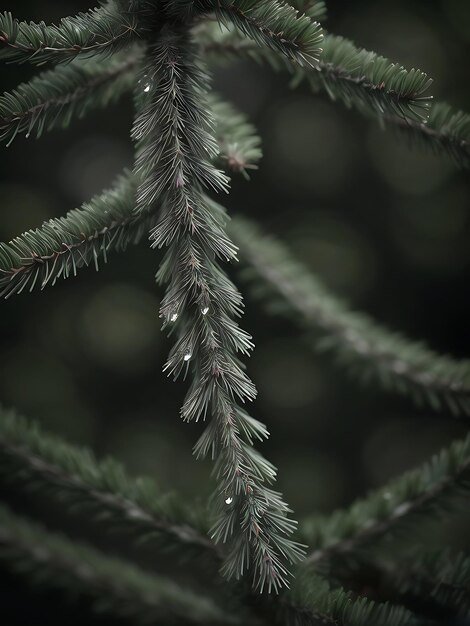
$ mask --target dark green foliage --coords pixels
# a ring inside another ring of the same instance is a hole
[[[219,484],[213,501],[217,516],[211,535],[217,543],[230,544],[223,571],[228,578],[239,578],[252,562],[254,574],[253,584],[261,590],[278,589],[287,583],[288,572],[283,563],[284,558],[294,563],[302,554],[302,548],[287,538],[295,528],[295,523],[287,518],[288,509],[278,493],[266,487],[274,482],[275,468],[253,449],[253,442],[267,437],[267,429],[243,410],[239,404],[255,399],[256,389],[243,370],[236,353],[247,355],[252,348],[251,337],[233,320],[241,314],[242,297],[219,266],[218,261],[235,259],[236,249],[224,232],[226,218],[224,209],[205,196],[205,190],[226,191],[228,179],[211,164],[218,152],[217,142],[211,132],[214,125],[203,97],[208,90],[207,77],[195,62],[194,51],[187,37],[176,32],[167,34],[163,42],[153,48],[143,74],[149,85],[131,134],[138,145],[135,172],[140,183],[137,193],[137,212],[148,212],[158,200],[161,205],[160,216],[150,235],[153,248],[168,248],[157,275],[157,281],[168,285],[159,311],[165,326],[175,329],[177,338],[164,369],[176,379],[191,373],[192,381],[180,414],[185,421],[198,421],[212,415],[212,420],[194,448],[197,458],[209,456],[216,461],[214,473]]]
[[[306,331],[309,341],[316,351],[331,355],[336,363],[364,383],[377,382],[386,389],[404,395],[411,395],[418,404],[425,402],[437,410],[447,408],[456,415],[463,413],[470,414],[470,363],[466,360],[459,361],[447,356],[438,355],[425,346],[423,342],[417,342],[382,327],[365,315],[351,310],[348,306],[328,291],[326,287],[299,262],[293,258],[288,250],[279,242],[263,235],[259,228],[246,220],[238,220],[231,225],[236,241],[243,242],[243,253],[251,269],[244,274],[255,286],[256,294],[266,302],[281,301],[281,307],[275,309],[286,314]]]
[[[327,581],[317,576],[303,572],[298,574],[292,589],[286,595],[286,599],[281,598],[280,607],[282,617],[288,626],[319,626],[323,625],[354,626],[377,626],[383,624],[389,626],[415,626],[426,623],[418,619],[410,612],[404,608],[385,603],[378,603],[359,597],[340,588],[332,589]]]
[[[267,46],[277,53],[281,53],[294,62],[301,65],[312,66],[318,61],[318,56],[321,50],[319,46],[323,38],[320,26],[311,20],[308,14],[302,15],[281,0],[219,0],[216,11],[222,18],[228,17],[236,28],[243,34],[251,38],[256,43]],[[213,6],[212,2],[205,1],[206,5]]]
[[[470,619],[470,557],[463,553],[453,553],[450,549],[422,554],[418,552],[412,555],[412,557],[388,567],[385,571],[386,580],[396,591],[397,595],[402,602],[412,603],[415,599],[425,598],[430,610],[446,614],[452,619],[459,617]]]
[[[422,122],[404,121],[388,117],[384,118],[384,124],[395,128],[405,136],[409,141],[430,150],[435,154],[448,153],[458,165],[468,168],[470,164],[470,116],[462,111],[455,111],[450,105],[443,103],[436,103],[431,106],[428,121]]]
[[[407,472],[379,490],[372,493],[366,499],[356,501],[349,509],[337,512],[326,518],[313,518],[302,525],[302,534],[313,550],[305,560],[305,566],[313,566],[327,560],[334,560],[348,553],[369,549],[382,540],[410,529],[411,523],[417,525],[426,518],[444,513],[457,498],[468,494],[470,487],[470,435],[465,440],[454,442],[449,448],[442,451],[421,467]]]
[[[125,529],[140,539],[160,544],[167,550],[172,548],[180,558],[195,551],[200,555],[204,553],[217,560],[218,554],[213,544],[206,538],[207,524],[206,513],[199,507],[182,505],[174,495],[160,493],[151,480],[147,479],[132,480],[118,463],[110,459],[98,463],[90,451],[73,447],[52,436],[45,435],[37,425],[31,424],[11,411],[1,409],[0,414],[0,462],[2,473],[10,482],[34,485],[35,491],[40,490],[51,497],[67,503],[78,511],[85,510],[94,513],[95,519],[101,518],[101,523]]]
[[[295,84],[306,79],[314,93],[321,91],[434,151],[449,154],[458,164],[469,165],[469,115],[429,101],[430,79],[421,70],[408,70],[339,36],[324,35],[316,20],[326,19],[325,3],[317,0],[296,0],[291,4],[275,0],[115,0],[54,25],[19,22],[8,13],[0,15],[0,59],[37,64],[65,62],[0,97],[0,138],[9,143],[21,134],[39,136],[116,101],[124,93],[133,89],[136,113],[132,133],[137,152],[133,172],[125,172],[112,188],[76,209],[0,245],[0,290],[5,297],[74,276],[80,268],[107,260],[107,255],[149,236],[152,247],[166,249],[156,279],[166,287],[159,315],[175,341],[165,368],[168,373],[189,378],[189,389],[180,414],[185,421],[208,421],[194,449],[196,457],[212,457],[216,484],[210,510],[161,494],[151,481],[131,478],[112,460],[98,462],[90,452],[69,446],[8,411],[0,410],[0,463],[3,480],[28,493],[33,488],[44,497],[64,504],[67,516],[89,513],[87,524],[100,524],[108,532],[119,530],[129,540],[147,541],[157,555],[170,549],[175,558],[201,561],[217,582],[210,599],[167,578],[140,569],[48,531],[1,508],[0,513],[0,560],[32,582],[85,595],[96,610],[131,619],[133,623],[252,623],[276,623],[290,626],[327,624],[395,626],[430,623],[426,612],[415,608],[427,596],[450,615],[469,616],[469,561],[464,555],[418,555],[403,569],[393,556],[380,555],[381,544],[403,536],[426,519],[438,517],[469,489],[470,438],[453,444],[422,467],[409,472],[345,510],[303,523],[300,537],[309,543],[308,556],[292,536],[297,526],[280,494],[271,489],[277,470],[255,450],[254,443],[269,436],[267,428],[248,414],[242,405],[257,395],[240,358],[253,349],[251,337],[238,326],[244,300],[223,269],[224,262],[237,260],[238,245],[256,292],[295,319],[317,351],[327,352],[359,378],[458,414],[470,412],[470,370],[468,362],[441,356],[418,343],[382,328],[364,315],[350,311],[282,247],[240,217],[230,223],[225,210],[208,193],[228,191],[229,179],[223,170],[248,175],[262,156],[256,130],[229,104],[210,93],[210,76],[205,65],[247,58],[289,71]],[[348,576],[366,566],[388,579],[397,606],[373,601],[347,590]],[[226,579],[247,579],[232,583],[217,577],[218,567]],[[262,591],[275,591],[275,597],[259,596]],[[293,573],[293,589],[286,590]]]
[[[0,507],[0,560],[8,562],[13,570],[29,580],[30,584],[65,591],[76,596],[84,595],[90,599],[94,612],[132,619],[132,624],[156,624],[164,622],[174,624],[246,624],[244,617],[237,618],[216,605],[212,600],[159,576],[146,573],[134,566],[105,555],[90,547],[49,532],[41,527],[11,513],[6,508]]]
[[[287,69],[294,75],[293,83],[297,84],[302,80],[308,80],[314,91],[325,90],[332,100],[339,100],[349,107],[354,106],[362,112],[371,115],[382,116],[386,114],[416,121],[422,121],[426,119],[430,106],[431,97],[426,94],[432,82],[425,73],[415,69],[407,70],[385,58],[363,49],[356,48],[352,42],[341,37],[326,35],[322,42],[322,49],[317,68],[300,68],[290,63],[289,59],[280,58],[272,53],[267,47],[257,47],[241,38],[234,29],[228,28],[223,30],[210,24],[196,32],[204,52],[209,55],[212,61],[218,63],[247,57],[261,63],[267,63],[276,70]]]
[[[91,264],[98,270],[100,260],[106,262],[109,251],[124,251],[128,245],[140,242],[157,220],[154,212],[137,215],[133,212],[136,187],[130,173],[124,173],[118,180],[113,188],[85,203],[81,208],[72,210],[64,218],[57,218],[44,223],[41,228],[26,232],[8,243],[0,243],[0,293],[4,297],[53,284],[60,278],[75,276],[78,270]],[[228,104],[212,96],[210,100],[215,118],[220,162],[230,170],[241,172],[255,168],[260,157],[259,140],[250,124]],[[223,117],[229,113],[230,118]]]
[[[7,12],[0,14],[0,59],[21,62],[28,61],[37,65],[52,61],[56,62],[69,61],[78,56],[89,56],[99,53],[110,54],[129,43],[136,35],[137,19],[131,14],[119,11],[114,2],[111,1],[104,6],[76,16],[62,19],[58,25],[47,25],[43,22],[36,24],[32,22],[20,22],[12,17],[11,13]]]
[[[349,40],[329,34],[324,37],[318,66],[314,70],[300,69],[291,64],[288,59],[275,56],[268,48],[260,48],[240,37],[236,31],[229,28],[222,30],[211,23],[197,28],[196,35],[202,49],[214,63],[230,62],[245,58],[268,65],[278,71],[284,69],[295,75],[292,83],[294,87],[306,79],[315,93],[323,91],[334,101],[340,101],[348,107],[353,107],[366,116],[376,118],[381,125],[399,130],[409,141],[430,149],[437,154],[448,153],[459,165],[469,167],[469,116],[443,103],[432,104],[431,97],[427,95],[431,82],[425,73],[415,70],[408,71],[384,58],[366,50],[358,48]]]
[[[321,71],[317,73],[296,73],[299,79],[305,76],[314,90],[324,88],[333,100],[340,99],[348,106],[354,106],[361,110],[366,110],[379,115],[387,113],[414,120],[425,120],[431,98],[426,93],[430,87],[431,81],[426,74],[416,69],[408,70],[372,52],[357,48],[349,40],[328,34],[323,40],[323,49],[320,61]]]
[[[43,288],[49,284],[53,284],[61,277],[66,278],[71,275],[75,275],[78,269],[91,263],[97,268],[100,259],[106,260],[108,250],[124,250],[129,243],[140,240],[154,222],[152,216],[141,217],[132,213],[135,189],[129,176],[123,175],[114,188],[94,198],[80,208],[69,212],[65,217],[49,220],[41,228],[27,232],[6,244],[0,244],[0,280],[1,294],[6,297],[27,289],[31,290],[36,286]]]
[[[27,138],[33,135],[38,138],[45,132],[58,128],[67,128],[73,118],[82,118],[91,110],[103,108],[117,101],[123,93],[130,90],[134,82],[134,74],[141,57],[140,50],[136,48],[107,59],[78,60],[43,73],[29,82],[19,85],[15,90],[0,97],[0,139],[11,143],[18,134],[25,134]]]

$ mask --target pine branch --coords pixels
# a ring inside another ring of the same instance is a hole
[[[52,219],[44,223],[41,228],[29,231],[9,242],[0,244],[0,296],[7,297],[38,286],[42,289],[50,284],[54,284],[61,277],[66,278],[77,273],[78,269],[93,263],[98,270],[100,258],[106,262],[109,250],[125,250],[130,243],[139,242],[156,220],[153,215],[137,216],[132,213],[135,195],[135,186],[129,174],[124,174],[113,188],[94,198],[79,209],[72,210],[64,217]]]
[[[28,61],[36,65],[52,61],[57,62],[69,61],[78,56],[89,56],[99,53],[112,54],[136,38],[137,23],[135,15],[120,11],[113,1],[109,1],[106,5],[72,17],[63,18],[58,25],[48,25],[44,23],[20,22],[12,17],[11,12],[0,13],[0,59],[20,63]]]
[[[437,102],[431,106],[429,117],[426,123],[400,119],[396,117],[385,116],[383,120],[379,119],[385,127],[395,129],[407,139],[410,145],[415,145],[429,150],[437,155],[447,153],[460,167],[470,168],[470,115],[454,109],[448,104]]]
[[[117,462],[109,459],[98,463],[90,451],[69,445],[57,437],[47,435],[36,425],[8,410],[0,409],[0,464],[2,468],[2,479],[32,487],[63,503],[68,502],[75,512],[83,510],[96,515],[96,519],[110,527],[126,529],[141,540],[150,541],[185,558],[192,554],[204,555],[216,561],[220,559],[220,555],[212,542],[206,537],[207,525],[206,516],[193,505],[190,510],[172,495],[160,493],[150,479],[131,479]]]
[[[366,116],[375,118],[382,126],[397,131],[413,145],[426,148],[436,154],[447,153],[460,167],[470,167],[470,116],[443,103],[430,104],[429,99],[423,95],[428,87],[422,74],[420,80],[424,81],[420,88],[421,95],[417,102],[410,103],[418,116],[408,114],[406,101],[396,100],[390,80],[373,83],[365,80],[366,74],[362,74],[368,57],[372,68],[375,61],[373,54],[357,48],[350,42],[334,35],[325,35],[324,48],[318,67],[307,74],[297,69],[286,60],[254,45],[251,41],[241,38],[236,31],[228,29],[222,30],[209,23],[202,23],[194,30],[203,52],[207,53],[213,63],[230,62],[245,58],[261,63],[268,64],[277,71],[286,70],[295,74],[294,85],[307,78],[314,92],[325,91],[334,101],[339,100],[349,107],[353,106]],[[343,59],[340,52],[346,53]],[[389,103],[384,102],[390,98]]]
[[[391,586],[400,602],[424,604],[434,616],[438,610],[441,615],[444,611],[452,617],[470,618],[470,557],[463,553],[454,553],[450,550],[440,551],[424,554],[416,552],[411,558],[403,560],[390,566],[384,566],[387,586]]]
[[[186,558],[195,553],[217,562],[221,557],[215,545],[205,537],[206,519],[191,507],[186,507],[167,495],[159,494],[152,481],[139,479],[134,481],[127,477],[120,466],[111,461],[97,462],[91,453],[62,442],[59,438],[45,435],[39,427],[17,416],[14,412],[2,410],[0,418],[0,463],[3,475],[15,484],[31,485],[61,502],[70,503],[75,511],[85,510],[89,513],[95,511],[101,524],[128,529],[141,541],[175,551],[180,556]],[[293,596],[283,596],[276,602],[264,607],[265,612],[288,617],[288,624],[313,623],[311,615],[320,616],[324,623],[334,623],[336,612],[321,613],[315,601],[313,614],[310,604],[295,591]],[[308,589],[316,588],[310,579]],[[292,621],[306,618],[310,621]]]
[[[12,571],[16,572],[34,586],[62,591],[91,599],[93,612],[130,619],[135,624],[177,623],[182,624],[241,624],[245,622],[216,605],[211,599],[159,576],[147,573],[128,563],[108,556],[88,546],[50,532],[39,526],[0,507],[0,558]]]
[[[288,539],[296,524],[287,518],[288,509],[278,493],[266,487],[274,482],[275,468],[253,449],[253,442],[268,437],[266,428],[247,414],[238,404],[254,399],[257,390],[244,371],[236,353],[247,355],[253,347],[250,336],[239,327],[235,319],[242,311],[242,298],[221,268],[219,261],[235,259],[236,248],[225,234],[225,210],[205,196],[205,189],[227,190],[227,178],[210,164],[219,150],[212,134],[213,122],[205,104],[207,77],[197,63],[188,34],[174,30],[152,48],[145,73],[149,80],[149,90],[134,125],[133,137],[137,144],[136,174],[141,182],[137,195],[137,210],[146,213],[158,201],[162,206],[159,221],[150,234],[153,248],[168,248],[157,275],[158,281],[167,285],[160,312],[164,326],[176,331],[177,339],[164,369],[175,378],[189,373],[192,381],[180,414],[185,421],[197,421],[210,415],[212,419],[195,447],[197,458],[211,456],[215,461],[214,471],[218,484],[214,502],[216,522],[211,533],[216,542],[228,544],[229,550],[223,570],[227,578],[240,578],[249,568],[255,588],[277,591],[287,583],[288,573],[284,561],[296,562],[303,554],[299,545]]]
[[[78,270],[92,264],[98,269],[100,260],[107,261],[108,253],[123,251],[131,244],[138,244],[156,222],[156,212],[134,214],[136,184],[130,173],[125,173],[112,189],[101,194],[79,208],[71,211],[64,217],[46,221],[41,228],[26,232],[8,243],[0,243],[0,295],[7,298],[28,288],[31,292],[36,287],[44,288],[55,283],[60,277],[65,278],[76,275]],[[218,156],[220,163],[235,172],[245,172],[255,168],[260,155],[259,139],[250,123],[230,105],[213,96],[209,99],[216,121],[215,133],[220,152]]]
[[[367,114],[382,118],[385,113],[390,117],[391,121],[407,119],[417,122],[425,122],[429,111],[431,97],[425,95],[432,81],[420,70],[408,70],[375,53],[355,47],[353,43],[343,38],[328,34],[324,37],[319,61],[314,68],[300,68],[286,59],[274,54],[266,47],[259,47],[244,39],[232,28],[223,29],[211,23],[205,23],[196,28],[195,33],[202,51],[214,63],[237,60],[247,58],[263,64],[267,64],[277,71],[288,70],[294,77],[294,85],[306,79],[314,91],[325,91],[333,101],[339,100],[349,107],[354,107]]]
[[[132,88],[136,69],[141,58],[141,50],[136,49],[108,59],[76,61],[66,65],[60,65],[18,86],[15,90],[0,97],[0,140],[8,141],[8,147],[18,134],[25,134],[27,138],[33,134],[38,138],[45,132],[58,128],[67,128],[73,118],[82,118],[91,110],[103,108],[118,101],[121,96]]]
[[[363,314],[351,311],[346,305],[332,294],[299,262],[295,260],[281,243],[262,234],[260,230],[247,220],[238,219],[231,224],[231,233],[235,240],[243,243],[242,253],[254,273],[244,274],[251,279],[258,279],[256,292],[259,297],[284,301],[289,317],[314,334],[312,338],[312,344],[318,352],[330,354],[338,365],[344,368],[362,381],[379,383],[384,389],[411,396],[421,405],[424,401],[437,410],[447,406],[455,415],[463,414],[470,415],[470,364],[468,360],[458,361],[446,356],[440,356],[422,344],[385,329]],[[266,282],[267,289],[259,291],[259,278]]]
[[[378,603],[363,597],[356,597],[351,593],[339,588],[332,590],[325,579],[304,571],[299,571],[296,576],[293,588],[280,597],[278,609],[279,616],[287,626],[412,626],[428,623],[418,619],[405,608],[387,603]]]
[[[302,15],[288,4],[277,0],[218,0],[216,13],[222,23],[228,18],[240,33],[252,39],[256,44],[267,47],[277,54],[281,54],[292,61],[297,65],[307,67],[316,65],[321,50],[319,46],[323,39],[322,29],[318,23],[312,21],[307,14]]]
[[[208,100],[215,120],[215,136],[219,151],[219,162],[229,171],[242,174],[247,178],[249,170],[257,169],[257,164],[263,155],[260,146],[260,139],[254,126],[246,120],[245,116],[237,111],[232,105],[212,95]]]
[[[397,535],[406,530],[409,539],[409,531],[413,524],[418,525],[423,519],[445,513],[460,495],[467,494],[470,488],[470,434],[466,439],[452,443],[450,447],[441,451],[427,463],[416,469],[407,472],[384,487],[372,493],[365,499],[356,501],[348,510],[341,510],[326,518],[314,518],[305,522],[302,527],[303,535],[313,549],[304,564],[308,567],[352,555],[371,548],[385,538],[389,539],[391,535]]]
[[[423,121],[427,118],[431,97],[424,95],[432,82],[425,73],[415,69],[408,70],[373,52],[358,48],[350,41],[342,37],[327,35],[324,40],[323,50],[320,60],[319,72],[297,72],[296,79],[306,78],[314,90],[325,90],[332,100],[340,100],[349,107],[353,107],[381,116],[385,113],[404,119]]]

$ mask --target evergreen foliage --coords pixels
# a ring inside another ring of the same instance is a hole
[[[97,612],[125,617],[139,624],[160,624],[162,619],[171,624],[245,624],[243,617],[237,618],[216,605],[210,598],[206,598],[165,578],[143,572],[133,565],[105,555],[94,549],[50,532],[41,527],[13,514],[4,507],[0,507],[0,559],[11,564],[12,569],[28,579],[30,583],[54,589],[58,588],[78,596],[83,594],[91,598],[93,610]]]
[[[181,557],[187,556],[188,550],[207,554],[217,558],[217,551],[212,543],[206,537],[207,527],[206,512],[200,507],[186,508],[174,494],[161,494],[150,479],[132,480],[118,463],[111,459],[98,462],[90,451],[79,449],[62,442],[59,438],[45,435],[38,426],[18,416],[12,411],[2,409],[1,413],[0,430],[0,463],[4,474],[10,483],[20,483],[26,487],[30,484],[51,498],[74,505],[76,509],[91,512],[104,524],[125,529],[141,540],[156,542],[167,550],[171,549]]]
[[[112,0],[104,6],[76,16],[62,19],[58,25],[47,25],[43,22],[37,23],[18,22],[8,11],[0,15],[0,59],[19,62],[28,62],[39,65],[49,62],[58,62],[69,61],[78,56],[91,56],[99,53],[110,54],[125,46],[137,36],[137,19],[133,13],[121,11]]]
[[[449,615],[449,619],[467,618],[470,614],[470,559],[468,555],[463,553],[454,553],[449,550],[426,553],[415,553],[409,559],[386,570],[387,582],[391,582],[392,588],[396,589],[397,596],[403,601],[409,604],[416,598],[426,598],[432,611],[438,611],[442,614]]]
[[[302,523],[299,536],[309,549],[295,540],[296,523],[281,494],[272,488],[277,470],[253,446],[268,437],[267,427],[249,415],[244,406],[257,392],[241,360],[254,348],[251,338],[238,324],[244,300],[223,267],[240,256],[255,293],[299,323],[315,350],[328,353],[359,378],[458,414],[470,414],[470,370],[468,362],[441,355],[347,308],[281,246],[244,218],[229,219],[224,208],[210,196],[229,189],[228,171],[248,175],[262,157],[256,129],[230,104],[211,93],[210,65],[247,58],[290,73],[294,85],[306,80],[314,93],[321,91],[440,154],[447,153],[460,165],[469,166],[469,116],[442,103],[431,104],[429,76],[417,69],[408,70],[339,36],[324,34],[318,22],[326,18],[325,2],[312,0],[115,0],[55,24],[18,22],[8,11],[0,15],[0,60],[55,66],[0,98],[0,137],[8,145],[20,135],[38,137],[106,106],[133,89],[135,117],[131,135],[135,145],[135,168],[122,174],[111,188],[63,216],[0,245],[0,289],[3,297],[51,285],[85,267],[107,261],[107,256],[149,237],[152,248],[164,249],[156,281],[166,287],[160,310],[162,325],[175,340],[164,370],[175,378],[188,377],[189,389],[180,412],[184,421],[208,421],[194,448],[195,456],[212,458],[216,485],[209,509],[160,492],[151,480],[133,479],[113,460],[97,461],[91,453],[66,444],[8,410],[0,409],[0,479],[27,493],[34,489],[46,498],[64,503],[68,516],[89,512],[87,524],[120,531],[126,539],[145,541],[160,555],[169,550],[179,560],[201,560],[223,575],[209,596],[181,585],[170,576],[139,569],[129,555],[117,559],[67,537],[58,535],[2,507],[0,511],[0,561],[32,583],[86,596],[95,610],[141,623],[227,624],[276,623],[292,626],[326,624],[399,626],[431,623],[415,605],[432,592],[435,605],[461,617],[469,618],[468,556],[419,554],[405,570],[380,556],[380,545],[443,513],[469,489],[470,438],[454,443],[421,467],[408,472],[346,510]],[[393,604],[370,600],[347,589],[344,571],[366,565],[386,575],[394,592]]]
[[[243,241],[243,251],[250,268],[244,276],[253,283],[256,295],[272,305],[274,296],[276,312],[282,312],[306,329],[310,342],[318,352],[331,354],[335,362],[364,383],[376,381],[386,389],[404,395],[411,395],[418,404],[427,403],[435,409],[447,408],[454,414],[470,414],[470,364],[468,360],[459,361],[433,352],[421,342],[414,341],[380,326],[366,315],[352,311],[301,264],[289,252],[281,243],[270,237],[263,236],[260,229],[245,219],[236,219],[231,228],[237,241]]]
[[[447,510],[450,504],[463,495],[467,495],[470,487],[470,436],[463,440],[455,442],[447,449],[443,450],[420,468],[409,471],[363,500],[358,500],[348,510],[336,512],[327,518],[315,518],[306,521],[302,526],[303,535],[313,549],[305,561],[305,565],[310,566],[345,554],[373,548],[375,544],[385,538],[389,540],[392,535],[403,533],[403,529],[409,530],[411,524],[418,524],[430,512],[434,516]]]
[[[134,72],[140,60],[140,49],[136,48],[107,58],[97,60],[93,58],[84,61],[80,59],[46,72],[26,83],[19,85],[15,90],[0,97],[0,139],[8,141],[8,146],[18,134],[25,134],[27,138],[33,135],[38,138],[44,133],[60,127],[67,128],[74,117],[82,118],[91,110],[104,108],[118,100],[122,94],[131,89],[134,82]]]

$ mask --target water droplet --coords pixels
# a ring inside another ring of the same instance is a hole
[[[176,322],[176,321],[178,318],[178,313],[173,313],[170,318],[171,323],[172,322]]]
[[[142,88],[144,92],[145,93],[149,93],[152,88],[153,84],[153,79],[146,74],[139,80],[139,84]]]
[[[230,496],[225,499],[225,504],[229,505],[233,502],[233,498]]]
[[[207,315],[207,314],[209,311],[209,307],[207,306],[203,308],[202,309],[201,311],[202,315]]]
[[[187,352],[184,356],[184,361],[186,361],[186,362],[190,360],[192,356],[192,353],[191,352]]]

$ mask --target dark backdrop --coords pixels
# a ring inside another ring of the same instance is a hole
[[[458,171],[447,159],[408,150],[406,143],[321,96],[311,96],[306,88],[289,91],[287,78],[250,64],[219,71],[215,85],[248,114],[261,130],[265,157],[250,182],[235,178],[228,203],[230,212],[249,215],[286,240],[299,257],[339,294],[385,323],[456,357],[469,356],[468,297],[470,214],[468,173]],[[158,306],[161,293],[152,280],[158,258],[144,243],[122,255],[114,255],[98,274],[91,268],[45,292],[18,296],[1,305],[0,399],[73,442],[90,445],[100,456],[110,454],[122,460],[133,474],[151,474],[163,488],[180,490],[187,497],[204,496],[211,491],[209,464],[195,462],[190,452],[202,426],[181,424],[178,412],[186,385],[171,383],[160,371],[171,343],[159,331]],[[279,486],[298,516],[333,510],[423,460],[466,431],[465,423],[414,408],[409,401],[353,385],[344,374],[315,356],[301,343],[294,324],[268,318],[248,296],[244,325],[253,334],[257,345],[248,370],[259,386],[259,398],[252,408],[255,416],[268,424],[272,435],[262,450],[279,468]],[[9,149],[0,149],[1,240],[6,240],[76,206],[111,183],[116,173],[133,162],[129,133],[133,111],[129,96],[118,105],[74,124],[68,132],[55,132],[38,141],[19,138]],[[409,67],[419,67],[435,78],[432,93],[460,108],[470,109],[469,82],[465,75],[470,43],[470,6],[467,0],[364,0],[346,4],[330,0],[328,28]],[[89,7],[86,1],[39,2],[20,0],[1,6],[23,19],[53,20]],[[1,86],[4,91],[35,73],[27,65],[1,67]],[[465,536],[465,524],[441,524],[432,528],[433,541]],[[13,605],[17,581],[4,592]]]

